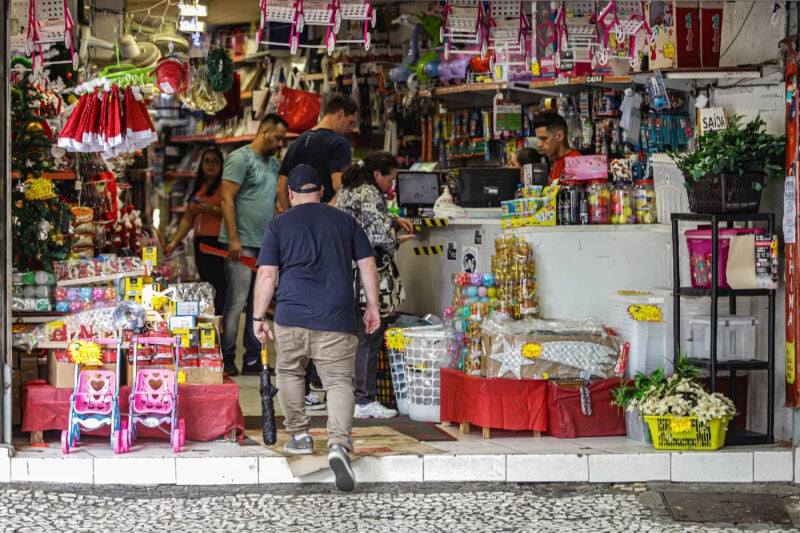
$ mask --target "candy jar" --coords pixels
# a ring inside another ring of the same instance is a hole
[[[607,180],[592,180],[589,185],[587,192],[588,215],[590,224],[606,224],[610,223],[611,192]]]
[[[636,185],[633,192],[634,198],[634,207],[635,223],[640,224],[651,224],[657,222],[656,201],[653,180],[640,180]]]
[[[633,192],[630,184],[623,182],[614,183],[611,193],[611,201],[612,205],[611,220],[611,224],[633,224],[635,220],[633,208]]]

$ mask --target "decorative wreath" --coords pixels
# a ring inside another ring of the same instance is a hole
[[[234,81],[234,68],[233,63],[225,50],[221,48],[214,48],[209,51],[207,57],[208,79],[213,90],[224,93],[231,89]]]

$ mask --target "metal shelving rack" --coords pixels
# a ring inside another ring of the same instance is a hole
[[[726,443],[744,445],[770,443],[774,443],[775,341],[775,289],[719,289],[716,281],[719,259],[719,224],[725,223],[727,228],[732,228],[736,222],[766,222],[769,234],[775,234],[775,213],[731,214],[713,214],[673,213],[671,217],[672,225],[673,280],[674,358],[676,365],[680,354],[680,304],[681,296],[711,296],[710,325],[710,359],[690,359],[690,363],[698,367],[705,368],[709,371],[711,392],[717,392],[717,371],[730,372],[731,399],[736,402],[736,371],[767,371],[767,434],[761,434],[729,427]],[[717,362],[718,297],[729,297],[730,315],[736,315],[736,296],[766,296],[768,300],[768,339],[767,360],[731,361]],[[711,223],[712,257],[711,271],[714,275],[710,289],[700,289],[681,286],[679,256],[680,244],[678,226],[679,221],[690,222],[707,222]]]

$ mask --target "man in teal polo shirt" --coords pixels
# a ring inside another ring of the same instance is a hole
[[[283,118],[275,114],[269,114],[260,122],[255,139],[248,145],[233,151],[225,160],[221,187],[223,220],[218,241],[228,246],[228,256],[225,262],[227,289],[223,314],[223,331],[221,337],[221,347],[225,372],[230,376],[238,375],[238,371],[235,365],[236,347],[241,312],[246,309],[243,373],[257,373],[261,370],[260,357],[261,345],[252,330],[252,298],[255,272],[239,262],[242,257],[257,257],[265,229],[274,215],[278,178],[279,164],[272,154],[279,149],[287,132],[288,124]]]

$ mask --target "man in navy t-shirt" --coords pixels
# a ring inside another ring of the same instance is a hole
[[[327,394],[328,405],[329,463],[335,475],[337,488],[344,491],[354,490],[355,480],[347,452],[353,450],[351,436],[354,408],[353,375],[357,342],[355,304],[352,276],[352,261],[357,262],[367,299],[367,308],[362,319],[368,333],[374,332],[380,324],[378,304],[378,277],[372,248],[366,235],[354,218],[345,212],[320,202],[324,189],[318,173],[310,165],[299,165],[290,172],[288,178],[289,196],[292,209],[272,220],[265,231],[258,259],[258,269],[253,302],[253,328],[258,340],[274,339],[277,353],[276,371],[279,400],[285,416],[285,429],[292,437],[284,447],[285,452],[292,454],[313,454],[313,441],[308,432],[309,419],[305,411],[305,369],[309,361],[314,361]],[[274,292],[277,300],[274,316],[274,335],[263,318]],[[276,280],[280,271],[280,283],[275,294]]]

